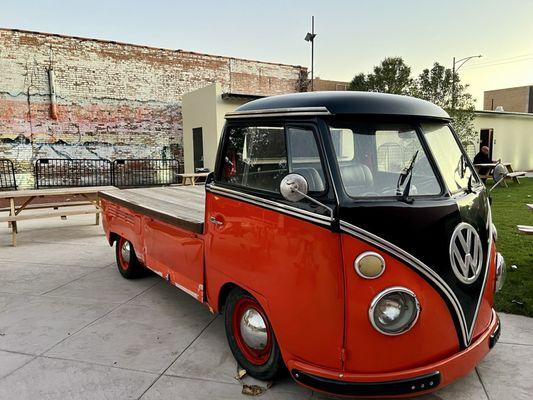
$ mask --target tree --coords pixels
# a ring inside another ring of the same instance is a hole
[[[355,91],[371,91],[368,83],[366,75],[362,73],[359,74],[354,76],[348,87],[348,90]]]
[[[307,69],[300,69],[300,72],[297,80],[295,86],[296,92],[306,92],[309,90],[310,84],[309,75]]]
[[[460,79],[457,73],[455,75],[455,106],[453,106],[452,98],[453,74],[452,70],[443,66],[435,62],[431,69],[424,69],[422,73],[414,80],[411,90],[411,95],[434,103],[445,109],[453,119],[453,126],[459,135],[464,146],[473,145],[477,142],[477,134],[473,123],[475,118],[474,109],[475,111],[473,96],[467,92],[468,85],[461,84]]]
[[[349,86],[349,90],[365,91],[398,94],[408,94],[412,81],[410,76],[411,70],[405,63],[401,57],[387,57],[379,65],[374,67],[373,72],[367,75],[360,73],[353,78]]]

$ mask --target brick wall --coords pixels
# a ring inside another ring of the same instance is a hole
[[[484,110],[495,110],[498,106],[502,106],[506,112],[533,112],[533,110],[530,105],[531,104],[530,93],[533,87],[533,86],[525,86],[521,87],[508,88],[488,91],[484,91]]]
[[[313,91],[344,91],[348,89],[350,82],[338,81],[321,79],[319,78],[315,78],[313,84]]]
[[[151,157],[155,158],[182,157],[182,129],[181,98],[183,94],[218,81],[225,91],[250,94],[269,95],[295,92],[305,69],[301,67],[201,54],[177,50],[169,50],[119,43],[30,32],[0,29],[0,157],[10,158],[15,162],[19,184],[23,187],[33,187],[32,165],[36,158],[93,158],[106,159]],[[51,65],[53,70],[56,106],[51,106],[49,70]]]

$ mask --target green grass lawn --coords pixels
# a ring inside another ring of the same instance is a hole
[[[497,249],[504,256],[507,266],[507,277],[503,288],[496,296],[496,307],[498,311],[520,314],[533,317],[533,235],[524,235],[519,233],[516,224],[533,226],[533,213],[525,205],[533,203],[533,178],[525,178],[520,180],[520,185],[513,182],[508,183],[509,187],[499,186],[492,192],[492,207],[493,221],[497,228],[498,234]],[[488,189],[492,184],[492,180],[487,183]],[[510,265],[516,265],[518,269],[512,269]]]

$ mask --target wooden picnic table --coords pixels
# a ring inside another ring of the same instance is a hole
[[[58,216],[63,217],[74,215],[96,214],[96,219],[95,224],[99,224],[100,205],[96,196],[99,191],[116,189],[112,186],[100,186],[96,187],[61,188],[55,189],[22,190],[12,191],[0,191],[0,199],[5,199],[9,201],[9,216],[5,217],[0,217],[0,222],[7,222],[12,230],[12,244],[16,247],[18,229],[17,222],[23,220],[27,220],[49,218]],[[55,197],[64,197],[83,198],[84,202],[75,201],[73,205],[91,205],[94,207],[90,209],[68,211],[55,211],[43,213],[36,213],[20,215],[25,209],[46,208],[53,208],[56,210],[60,207],[69,205],[68,202],[58,203],[43,204],[38,207],[27,207],[36,199],[47,199]],[[21,205],[16,206],[16,199],[25,199]]]
[[[525,172],[516,172],[514,171],[510,162],[501,162],[501,164],[507,168],[508,172],[507,178],[511,179],[517,183],[520,184],[518,177],[525,175]],[[483,168],[489,168],[488,173],[486,174],[480,175],[480,177],[485,179],[491,177],[494,167],[500,163],[495,162],[493,163],[485,163],[473,164],[479,174],[479,170]],[[507,186],[504,180],[503,183]]]
[[[177,175],[183,178],[182,183],[184,185],[195,185],[200,178],[205,178],[209,175],[209,171],[204,173],[182,173]]]

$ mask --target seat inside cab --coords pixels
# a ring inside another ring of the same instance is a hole
[[[340,120],[338,126],[330,126],[330,132],[344,189],[350,197],[384,197],[397,196],[405,188],[406,180],[401,179],[402,173],[411,166],[413,172],[409,195],[435,195],[440,193],[440,187],[420,141],[418,134],[413,126],[405,123],[360,122],[344,121]]]

